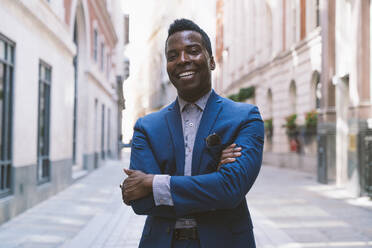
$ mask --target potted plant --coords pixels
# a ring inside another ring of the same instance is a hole
[[[228,98],[234,101],[238,102],[242,102],[248,99],[254,98],[255,94],[255,87],[253,86],[252,86],[245,88],[241,88],[238,93],[229,95]]]
[[[317,133],[316,132],[317,124],[317,119],[318,115],[316,111],[314,109],[313,111],[307,112],[305,115],[305,127],[307,132],[313,134]]]
[[[296,120],[297,118],[297,114],[293,114],[287,117],[286,118],[286,124],[283,126],[286,128],[286,132],[289,137],[292,138],[296,137],[298,133]]]
[[[304,143],[307,144],[311,143],[315,136],[316,136],[317,130],[317,119],[318,115],[316,111],[312,111],[305,113],[305,123],[302,127],[301,130],[301,134],[303,138]]]
[[[289,138],[290,151],[295,152],[300,152],[300,145],[297,135],[298,137],[298,126],[296,122],[297,116],[297,114],[293,114],[287,117],[286,118],[286,124],[283,126],[286,128],[286,132]]]

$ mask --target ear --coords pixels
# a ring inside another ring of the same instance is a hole
[[[215,69],[216,65],[214,59],[214,58],[212,55],[210,58],[210,69],[213,70]]]

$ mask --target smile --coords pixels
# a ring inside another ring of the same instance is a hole
[[[179,78],[190,78],[196,73],[193,71],[186,71],[188,72],[183,72],[178,75]]]

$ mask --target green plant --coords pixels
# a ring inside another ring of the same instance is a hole
[[[238,94],[232,94],[228,96],[228,98],[234,101],[239,102],[240,101],[239,96]]]
[[[241,102],[247,99],[253,98],[255,95],[255,87],[253,86],[252,86],[245,88],[241,88],[238,93],[229,95],[228,98],[232,100],[237,102]]]
[[[297,117],[297,114],[293,114],[287,117],[286,118],[286,124],[284,126],[286,129],[288,135],[294,135],[292,134],[296,133],[297,129],[297,125],[296,121]]]
[[[314,109],[313,111],[307,112],[305,115],[305,127],[308,129],[315,129],[317,127],[317,123],[318,115],[316,111]]]
[[[253,86],[252,86],[245,88],[241,88],[239,91],[239,97],[240,101],[243,101],[247,99],[253,98],[255,95],[255,87]]]

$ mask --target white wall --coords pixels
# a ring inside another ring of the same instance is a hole
[[[56,160],[70,158],[72,153],[72,127],[73,87],[73,69],[72,62],[73,46],[69,40],[70,38],[67,32],[52,12],[42,5],[33,7],[45,10],[43,18],[51,21],[44,23],[40,22],[39,13],[32,12],[34,9],[23,9],[22,3],[15,1],[8,1],[4,0],[0,9],[0,15],[4,21],[0,22],[0,32],[16,43],[15,48],[16,59],[15,64],[13,127],[13,156],[14,166],[22,166],[36,163],[37,155],[37,135],[39,78],[38,73],[40,59],[49,64],[52,68],[51,100],[50,139],[50,156],[52,160]],[[58,36],[50,30],[60,30]]]

